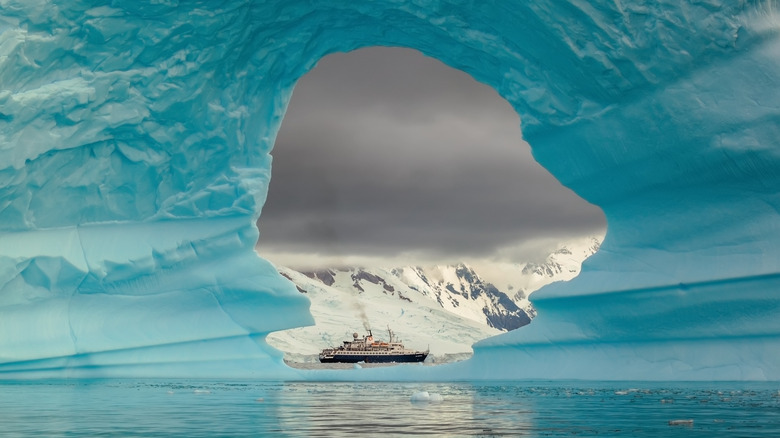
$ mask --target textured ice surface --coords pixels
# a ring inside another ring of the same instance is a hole
[[[0,372],[2,376],[219,375],[285,378],[296,375],[263,340],[267,332],[311,323],[307,300],[252,251],[258,234],[253,224],[265,200],[271,165],[270,151],[294,83],[325,54],[373,45],[413,47],[491,85],[517,109],[536,159],[567,186],[604,210],[609,225],[606,241],[574,281],[545,288],[534,296],[539,317],[528,327],[478,343],[472,361],[436,370],[434,378],[780,379],[780,149],[780,22],[773,1],[692,0],[679,2],[538,0],[531,2],[382,1],[364,2],[142,0],[97,6],[91,1],[0,0]],[[384,375],[425,376],[428,366],[396,370],[352,370],[359,378]]]

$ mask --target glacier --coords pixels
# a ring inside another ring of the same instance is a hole
[[[414,1],[335,2],[218,0],[212,1],[145,0],[103,3],[84,0],[0,0],[0,377],[222,376],[264,379],[402,379],[453,380],[550,378],[666,380],[780,380],[780,148],[780,17],[775,0],[686,0],[674,2],[546,0],[508,2]],[[576,280],[547,286],[532,296],[539,315],[529,326],[476,343],[473,359],[453,365],[311,373],[285,367],[281,353],[265,343],[267,333],[312,324],[307,299],[254,252],[256,228],[270,180],[271,150],[295,83],[325,55],[369,46],[392,46],[416,49],[493,86],[517,111],[535,159],[575,193],[604,210],[608,227],[601,250],[586,262]]]

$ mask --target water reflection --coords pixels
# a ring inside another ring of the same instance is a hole
[[[505,399],[481,396],[472,385],[388,383],[360,383],[338,384],[298,384],[287,387],[279,394],[280,402],[287,407],[279,412],[283,431],[297,430],[307,436],[330,436],[370,434],[377,433],[396,435],[423,434],[436,434],[444,436],[496,434],[507,434],[521,430],[528,430],[529,416]],[[412,397],[421,391],[441,395],[441,400],[432,396],[433,401],[414,402]]]
[[[209,436],[262,436],[325,437],[378,435],[393,436],[419,435],[432,436],[692,436],[711,437],[715,436],[770,437],[780,436],[780,392],[776,383],[756,384],[628,384],[577,382],[489,384],[443,383],[279,383],[176,381],[101,380],[97,381],[25,382],[0,382],[0,436]],[[426,398],[412,397],[423,391],[442,396]]]

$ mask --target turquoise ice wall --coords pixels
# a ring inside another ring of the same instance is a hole
[[[295,81],[328,53],[375,45],[414,47],[494,87],[520,113],[523,133],[537,160],[563,183],[607,214],[608,234],[599,254],[588,260],[577,280],[548,287],[534,295],[540,316],[526,328],[478,343],[474,359],[427,376],[424,370],[410,378],[528,378],[780,379],[780,215],[780,83],[780,20],[773,1],[454,1],[209,1],[143,0],[128,2],[0,0],[0,376],[248,376],[271,379],[307,378],[283,366],[280,355],[263,342],[268,332],[312,323],[307,300],[252,251],[258,236],[254,225],[264,202],[271,169],[270,151]]]

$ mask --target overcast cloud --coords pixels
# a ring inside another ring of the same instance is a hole
[[[326,265],[338,260],[351,264],[364,260],[399,260],[402,264],[492,258],[518,262],[530,260],[551,245],[573,237],[602,234],[605,227],[603,213],[568,190],[532,159],[529,146],[521,140],[520,121],[516,113],[493,89],[437,61],[407,49],[371,48],[345,54],[331,54],[298,83],[276,142],[271,185],[260,223],[259,253],[283,265],[308,264],[320,257]]]

